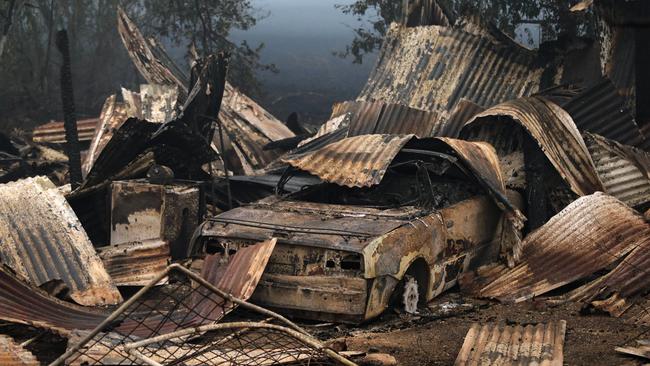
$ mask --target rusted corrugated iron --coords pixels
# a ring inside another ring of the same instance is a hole
[[[112,137],[115,130],[116,130],[127,120],[127,113],[125,104],[117,102],[115,95],[111,95],[106,100],[104,104],[91,141],[90,146],[83,162],[82,169],[83,176],[86,177],[100,153]]]
[[[36,177],[5,184],[0,186],[0,235],[3,239],[0,243],[0,257],[2,262],[28,281],[36,286],[58,281],[63,282],[69,290],[71,299],[84,306],[116,304],[122,301],[121,296],[104,267],[79,221],[65,199],[46,177]]]
[[[464,98],[459,100],[455,107],[448,114],[447,118],[441,118],[441,121],[437,124],[432,133],[433,136],[437,136],[458,137],[463,127],[471,118],[485,110],[486,109]]]
[[[481,274],[475,281],[488,284],[476,292],[478,295],[508,302],[520,302],[540,295],[593,274],[621,260],[641,243],[650,237],[650,228],[642,216],[615,198],[602,193],[597,193],[579,198],[553,217],[543,226],[527,236],[523,242],[522,263],[512,269],[494,268]]]
[[[383,177],[390,163],[399,151],[413,136],[385,135],[362,135],[347,138],[330,144],[314,152],[288,159],[284,157],[283,161],[295,167],[315,175],[326,181],[350,187],[368,187],[379,183]]]
[[[477,104],[489,106],[536,92],[539,88],[542,68],[536,66],[535,55],[518,47],[495,43],[486,38],[468,33],[462,30],[438,26],[407,28],[393,23],[386,36],[377,63],[359,97],[362,100],[370,101],[375,100],[406,105],[413,108],[439,112],[452,110],[461,98],[465,98]]]
[[[64,122],[53,121],[39,126],[34,129],[33,136],[33,141],[41,143],[66,143],[64,126]],[[89,141],[92,139],[95,132],[95,128],[99,122],[99,118],[92,118],[88,119],[84,119],[77,121],[78,141]]]
[[[499,128],[506,125],[504,121],[512,121],[522,126],[533,138],[560,175],[577,195],[584,195],[604,190],[585,144],[570,115],[556,104],[539,97],[527,97],[506,102],[493,107],[477,115],[466,124],[460,135],[490,142],[507,139],[511,132],[499,131]],[[498,141],[492,144],[498,146]],[[502,132],[497,135],[495,131]]]
[[[132,242],[98,248],[98,253],[106,269],[113,281],[118,286],[145,286],[167,267],[170,261],[170,248],[168,242],[160,240],[145,240],[140,242]],[[160,284],[165,283],[164,279]]]
[[[446,131],[442,130],[438,125],[440,119],[437,113],[429,112],[397,104],[374,102],[355,101],[353,102],[346,102],[344,111],[350,114],[350,122],[348,136],[355,136],[367,134],[413,134],[419,137],[431,137],[434,130],[441,130],[441,136],[447,136]]]
[[[625,99],[619,94],[610,80],[605,78],[601,82],[572,98],[565,103],[560,103],[561,107],[568,112],[578,128],[582,131],[588,131],[625,144],[639,147],[644,145],[644,138],[630,110],[625,104]]]
[[[535,365],[558,366],[563,365],[563,352],[566,329],[566,321],[561,320],[554,322],[523,326],[481,325],[475,322],[466,335],[463,345],[455,362],[455,366],[470,365]]]
[[[32,353],[24,348],[10,337],[6,335],[0,335],[0,365],[7,366],[37,366],[41,364]]]
[[[644,205],[650,201],[650,154],[643,151],[587,132],[583,134],[584,140],[593,160],[600,178],[608,194],[617,198],[632,207]]]

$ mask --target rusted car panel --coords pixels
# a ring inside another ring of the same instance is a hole
[[[510,270],[491,269],[472,282],[489,283],[476,292],[481,296],[495,298],[507,302],[518,302],[542,295],[552,290],[586,277],[615,263],[623,258],[650,237],[650,228],[641,215],[613,197],[599,192],[588,196],[581,197],[552,218],[543,226],[526,237],[523,243],[522,263]]]
[[[615,141],[607,139],[601,136],[585,132],[583,136],[596,167],[598,174],[606,189],[607,193],[617,198],[632,207],[643,206],[650,202],[650,154],[630,146],[623,145]]]
[[[559,366],[563,365],[563,352],[567,323],[563,319],[545,324],[508,326],[503,326],[496,324],[473,324],[469,330],[454,365],[458,366],[479,364],[484,366],[495,365],[536,365]]]
[[[38,286],[59,281],[64,283],[74,301],[83,305],[101,305],[116,304],[122,301],[121,296],[104,267],[79,221],[65,199],[46,177],[35,177],[6,184],[0,186],[0,229],[2,240],[0,247],[0,254],[3,264],[9,267],[32,284]]]
[[[374,185],[380,182],[388,166],[400,149],[410,140],[413,136],[385,135],[361,135],[347,138],[328,145],[310,154],[282,160],[293,166],[311,173],[326,181],[350,187],[365,187]]]
[[[465,32],[459,29],[437,26],[428,26],[409,28],[394,24],[389,28],[378,57],[378,63],[371,73],[367,82],[358,99],[368,101],[379,100],[390,103],[403,104],[413,108],[439,112],[452,110],[461,98],[465,98],[477,104],[489,106],[536,92],[539,87],[542,69],[535,66],[535,55],[519,47],[494,43],[490,39]]]
[[[183,258],[187,250],[186,246],[193,229],[198,225],[200,205],[200,189],[196,183],[177,181],[170,185],[154,184],[140,180],[132,181],[114,181],[111,186],[111,220],[110,241],[112,245],[133,242],[140,242],[148,240],[162,240],[168,243],[172,258]]]
[[[579,195],[586,195],[598,191],[603,191],[604,187],[599,179],[593,162],[582,138],[570,115],[556,104],[540,97],[527,97],[506,102],[491,108],[479,114],[466,124],[460,135],[473,140],[481,140],[491,142],[494,138],[504,138],[495,134],[500,125],[504,125],[509,120],[523,127],[533,138],[556,170],[574,192]]]
[[[154,278],[167,267],[171,259],[170,252],[169,243],[158,239],[146,240],[139,242],[133,242],[97,248],[98,253],[106,269],[113,281],[118,286],[145,286]],[[167,283],[165,278],[160,284]]]
[[[37,366],[41,364],[32,353],[24,348],[12,338],[6,335],[0,335],[0,365],[7,366]]]

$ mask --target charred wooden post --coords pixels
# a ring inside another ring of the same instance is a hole
[[[69,162],[70,181],[72,189],[76,189],[80,185],[82,180],[80,153],[76,121],[74,102],[74,96],[72,83],[71,64],[69,49],[69,44],[66,30],[61,30],[57,33],[56,44],[58,49],[62,56],[61,77],[60,81],[62,102],[64,117],[64,124],[66,140],[66,151],[68,156]]]

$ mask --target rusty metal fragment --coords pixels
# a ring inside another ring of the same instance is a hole
[[[563,352],[566,329],[566,321],[561,321],[522,326],[510,326],[474,323],[466,335],[463,345],[454,364],[455,366],[470,365],[538,365],[559,366],[563,365]]]
[[[94,134],[87,153],[84,159],[82,167],[82,173],[85,178],[101,152],[113,135],[116,130],[126,121],[127,117],[126,107],[124,103],[116,102],[116,95],[111,95],[106,100],[104,104],[99,118],[93,130]]]
[[[66,141],[63,122],[53,121],[41,125],[35,128],[33,134],[32,138],[34,142],[43,143],[65,143]],[[77,123],[78,138],[80,142],[90,141],[93,137],[98,120],[97,118],[86,119],[78,120]]]
[[[495,298],[505,302],[518,302],[527,300],[591,275],[625,258],[633,259],[629,255],[650,238],[650,227],[639,214],[615,198],[599,192],[588,196],[581,197],[552,218],[543,226],[526,237],[523,242],[522,263],[509,270],[499,265],[479,272],[478,278],[463,282],[479,288],[475,294],[484,297]],[[621,265],[621,270],[614,272],[614,276],[618,273],[628,274],[626,265]],[[645,255],[637,258],[645,261]]]
[[[620,353],[631,356],[642,358],[650,361],[650,341],[640,339],[635,342],[637,343],[636,347],[632,346],[620,347],[616,347],[615,350]]]
[[[605,190],[599,178],[592,160],[581,136],[570,115],[556,104],[540,97],[527,97],[506,102],[493,107],[477,115],[465,125],[461,135],[472,140],[492,141],[494,146],[501,145],[500,140],[509,139],[517,141],[513,128],[509,127],[507,122],[513,122],[523,127],[528,134],[532,137],[556,170],[574,192],[581,196]]]
[[[608,194],[617,198],[632,207],[643,206],[650,201],[650,154],[646,152],[591,133],[585,132],[583,136],[587,147],[595,164],[598,174]]]
[[[98,248],[97,251],[106,269],[113,281],[118,286],[145,286],[169,265],[171,259],[169,243],[161,240],[145,240],[138,242],[132,242]],[[165,278],[158,284],[163,284],[167,282]]]
[[[0,256],[3,264],[11,268],[30,283],[37,286],[59,281],[65,284],[72,299],[81,305],[107,305],[121,302],[122,298],[103,265],[75,214],[64,198],[50,181],[43,177],[36,177],[5,184],[0,186],[0,231],[3,239],[0,245]]]
[[[361,135],[344,139],[326,146],[314,152],[290,159],[283,159],[283,161],[295,167],[309,172],[319,177],[325,181],[331,182],[350,187],[368,187],[379,183],[383,177],[390,163],[402,147],[411,139],[412,135],[403,136],[395,135]]]
[[[403,104],[413,108],[436,112],[450,111],[463,97],[477,104],[489,106],[533,93],[538,90],[543,68],[536,66],[535,55],[521,48],[506,44],[498,44],[484,37],[471,34],[459,29],[437,26],[426,26],[409,28],[393,24],[388,31],[379,54],[379,61],[359,96],[359,100],[372,101],[379,100],[389,103]]]
[[[12,338],[6,335],[0,335],[0,365],[7,366],[38,366],[40,363],[33,354],[14,341]]]

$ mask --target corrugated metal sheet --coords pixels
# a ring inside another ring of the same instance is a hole
[[[639,206],[650,202],[650,154],[630,146],[626,146],[600,136],[584,132],[583,137],[596,167],[599,176],[608,194],[617,198],[632,207]]]
[[[615,87],[609,79],[604,79],[599,83],[564,103],[560,104],[570,115],[578,128],[582,131],[588,131],[628,145],[643,146],[644,138],[631,112],[625,104],[625,99],[619,95]]]
[[[461,98],[465,98],[477,104],[489,106],[536,92],[539,88],[539,82],[543,69],[536,66],[535,55],[518,47],[494,43],[488,39],[457,29],[435,26],[408,28],[393,24],[386,35],[377,63],[358,99],[369,101],[379,100],[389,103],[403,104],[413,108],[439,112],[452,110]]]
[[[631,346],[623,347],[616,347],[615,349],[617,352],[632,356],[644,358],[647,360],[650,360],[650,340],[637,340],[637,344],[636,347]]]
[[[350,122],[348,136],[355,136],[367,134],[413,134],[419,137],[431,137],[434,130],[441,130],[442,133],[446,132],[438,126],[440,119],[437,113],[429,112],[422,110],[408,107],[403,105],[378,102],[374,102],[354,101],[355,102],[346,102],[347,109],[345,112],[350,114]]]
[[[368,187],[379,183],[383,177],[389,165],[397,153],[413,136],[383,135],[361,135],[347,138],[330,144],[316,151],[291,158],[284,158],[283,161],[299,169],[306,171],[319,177],[325,181],[349,187]]]
[[[333,117],[329,120],[320,126],[320,127],[314,136],[305,139],[301,141],[297,146],[298,148],[303,146],[310,142],[315,140],[323,136],[328,135],[338,130],[343,129],[348,130],[349,126],[350,118],[349,114],[344,113],[340,115]]]
[[[485,110],[486,109],[466,99],[461,99],[456,105],[450,113],[448,113],[448,118],[441,118],[441,121],[436,126],[432,134],[434,136],[458,137],[463,127],[471,118]]]
[[[85,177],[91,169],[95,161],[101,152],[113,135],[114,131],[118,129],[127,119],[127,113],[125,104],[117,102],[115,95],[111,95],[106,99],[101,112],[100,117],[87,153],[84,159],[82,167],[82,172]]]
[[[504,139],[503,132],[495,134],[499,127],[505,125],[503,119],[515,122],[520,125],[534,138],[541,149],[558,172],[576,194],[583,195],[604,190],[585,144],[579,132],[569,114],[557,105],[540,97],[526,97],[502,103],[479,114],[466,124],[460,135],[465,136],[479,136],[478,138],[490,142],[494,139]],[[500,145],[495,141],[494,146]],[[484,131],[479,133],[475,131]]]
[[[33,136],[33,141],[41,143],[65,143],[66,141],[65,135],[64,122],[57,122],[53,121],[39,126],[34,129]],[[88,119],[84,119],[77,121],[77,132],[79,141],[90,141],[95,133],[95,129],[99,122],[99,118],[92,118]]]
[[[151,282],[160,272],[164,271],[170,261],[170,250],[169,243],[161,240],[147,240],[140,242],[134,242],[98,248],[98,253],[107,271],[117,286],[144,286]],[[167,281],[163,281],[158,284],[162,284]]]
[[[140,97],[142,113],[142,118],[150,122],[163,123],[175,118],[175,109],[178,96],[178,87],[173,85],[142,84],[140,87]]]
[[[0,365],[7,366],[38,366],[40,363],[33,354],[14,341],[12,338],[6,335],[0,335]]]
[[[588,276],[622,259],[643,241],[650,238],[650,228],[641,215],[613,197],[600,192],[579,198],[553,217],[543,226],[527,236],[523,243],[522,263],[508,271],[498,267],[483,273],[477,282],[490,283],[478,291],[478,295],[510,302],[524,301]]]
[[[37,286],[53,281],[62,281],[70,291],[71,298],[78,303],[86,306],[116,304],[123,300],[104,267],[79,221],[65,199],[46,177],[36,177],[5,184],[0,186],[0,231],[2,239],[0,243],[0,257],[2,262],[31,283]]]
[[[470,365],[530,365],[563,366],[563,352],[566,329],[566,321],[561,320],[554,322],[543,324],[520,326],[505,326],[474,323],[467,334],[460,352],[455,362],[455,366]]]

